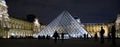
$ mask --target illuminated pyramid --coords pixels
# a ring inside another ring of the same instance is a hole
[[[50,35],[48,36],[52,36],[56,30],[58,33],[66,33],[70,35],[68,36],[75,37],[83,36],[83,34],[88,34],[89,38],[90,36],[86,30],[73,18],[69,12],[65,11],[63,11],[60,15],[49,24],[42,30],[36,35],[39,36],[37,35],[43,36],[44,35],[45,36]]]

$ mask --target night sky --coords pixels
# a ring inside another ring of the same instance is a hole
[[[44,24],[48,24],[49,23],[56,17],[65,10],[69,12],[70,12],[70,14],[74,17],[79,17],[81,19],[82,23],[104,23],[113,21],[116,17],[118,13],[120,7],[119,0],[7,0],[8,10],[9,15],[14,17],[22,19],[26,19],[26,16],[30,14],[32,14],[39,18],[39,22]]]

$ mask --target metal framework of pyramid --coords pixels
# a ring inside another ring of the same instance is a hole
[[[48,36],[52,36],[56,30],[58,33],[66,33],[70,35],[68,36],[75,37],[83,36],[83,34],[88,34],[89,38],[90,36],[86,30],[73,18],[69,12],[65,11],[63,11],[60,15],[49,24],[42,30],[36,35],[39,36],[37,35],[43,36],[44,35],[45,36],[50,35]]]

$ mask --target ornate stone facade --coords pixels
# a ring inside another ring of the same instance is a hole
[[[108,28],[109,30],[108,24],[102,23],[84,23],[84,28],[93,36],[94,36],[96,32],[98,36],[99,36],[101,28],[102,26],[105,31],[104,37],[105,36],[107,36],[109,31]]]
[[[116,26],[116,32],[117,30],[116,35],[116,36],[120,37],[120,13],[119,15],[118,13],[117,18],[115,22]]]
[[[7,38],[9,38],[11,36],[19,36],[17,37],[24,36],[22,37],[29,36],[33,36],[33,34],[41,30],[38,29],[40,29],[40,25],[37,19],[36,18],[35,22],[32,23],[27,21],[18,19],[11,17],[9,17],[8,13],[6,12],[8,12],[7,8],[8,8],[6,4],[5,0],[0,0],[0,37]],[[36,24],[37,22],[37,26]],[[38,24],[39,24],[39,25],[38,26]]]
[[[118,14],[116,21],[116,30],[120,30],[120,14]]]
[[[8,8],[5,1],[4,0],[0,0],[0,36],[4,36],[2,37],[6,38],[8,34],[7,35],[7,31],[8,31],[10,27],[9,22],[9,17],[7,16],[9,16],[7,12],[8,12],[7,8]]]

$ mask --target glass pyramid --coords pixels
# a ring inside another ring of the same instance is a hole
[[[83,38],[83,34],[88,34],[88,37],[90,37],[90,36],[86,30],[73,18],[69,12],[65,11],[63,11],[60,15],[49,24],[42,30],[36,35],[39,36],[37,35],[44,36],[42,35],[47,36],[48,35],[52,37],[55,31],[57,31],[59,33],[65,33],[69,35],[71,37],[78,37],[82,36]]]

